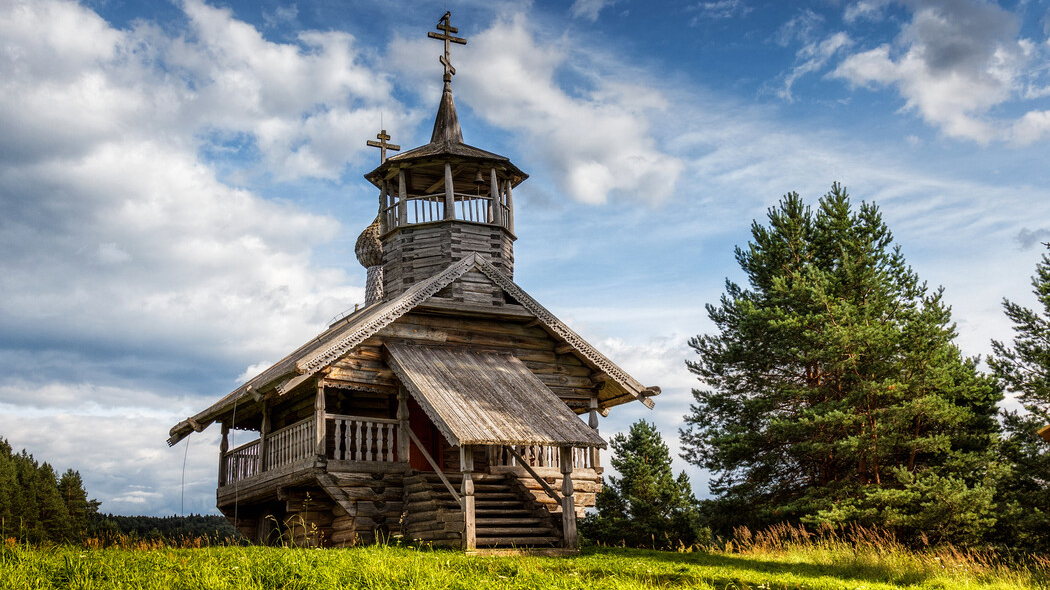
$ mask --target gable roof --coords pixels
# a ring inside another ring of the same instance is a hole
[[[175,425],[170,431],[169,445],[174,445],[193,431],[201,431],[230,408],[249,397],[258,396],[274,389],[281,396],[308,380],[380,330],[417,307],[472,269],[480,271],[517,301],[551,333],[565,342],[588,363],[606,375],[624,391],[622,395],[604,400],[609,401],[625,396],[636,399],[650,408],[655,406],[649,396],[659,392],[658,388],[647,388],[616,365],[559,320],[478,253],[471,253],[428,279],[416,284],[400,295],[388,301],[376,303],[332,325],[328,329],[203,411]]]

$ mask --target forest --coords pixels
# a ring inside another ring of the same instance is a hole
[[[99,512],[100,502],[90,499],[79,472],[68,468],[60,477],[48,462],[40,463],[25,450],[15,453],[7,440],[0,437],[0,538],[36,545],[45,544],[80,544],[91,538],[105,545],[135,541],[162,541],[178,545],[184,539],[201,539],[209,543],[230,542],[238,537],[236,530],[224,517],[216,515],[196,515],[159,517],[104,514]]]

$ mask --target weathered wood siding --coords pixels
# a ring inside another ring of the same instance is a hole
[[[439,222],[402,228],[383,237],[384,295],[387,299],[395,297],[415,284],[433,276],[451,264],[474,252],[481,253],[497,268],[509,277],[513,277],[513,236],[502,227],[485,224],[464,222]],[[437,297],[462,302],[499,306],[504,302],[502,291],[484,277],[465,277],[439,293]]]

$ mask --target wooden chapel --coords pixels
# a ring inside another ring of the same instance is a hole
[[[636,401],[651,408],[660,388],[643,386],[565,325],[513,282],[514,188],[528,177],[507,158],[465,144],[451,92],[450,43],[465,44],[446,13],[430,37],[444,41],[444,86],[429,144],[386,158],[386,150],[399,151],[384,130],[369,144],[381,148],[381,165],[364,177],[379,189],[379,216],[359,237],[355,253],[367,269],[366,304],[203,411],[172,427],[169,445],[218,422],[222,430],[216,506],[246,537],[260,544],[287,543],[314,546],[345,546],[398,536],[422,543],[459,547],[469,552],[519,550],[569,552],[577,551],[576,520],[593,503],[601,485],[599,419],[613,406]],[[230,449],[232,432],[247,433],[249,441]]]

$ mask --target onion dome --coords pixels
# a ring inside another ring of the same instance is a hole
[[[378,214],[374,221],[362,231],[357,240],[355,247],[355,253],[360,264],[366,268],[382,265],[383,252],[382,243],[380,239],[380,218]]]

